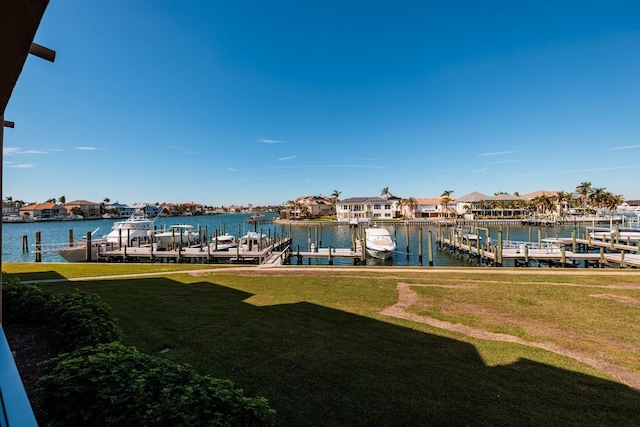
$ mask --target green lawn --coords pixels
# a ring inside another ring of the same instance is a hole
[[[249,394],[265,395],[278,413],[278,425],[589,425],[636,426],[640,417],[640,394],[602,372],[570,358],[523,345],[479,340],[419,323],[380,315],[382,309],[397,302],[397,282],[431,286],[413,286],[420,299],[409,312],[491,331],[512,334],[528,340],[549,342],[592,354],[640,375],[638,358],[640,307],[590,295],[605,294],[640,301],[640,274],[593,270],[587,275],[573,272],[506,275],[503,270],[411,269],[342,268],[308,269],[301,267],[276,272],[255,269],[240,273],[221,268],[208,272],[177,273],[42,284],[53,291],[79,289],[100,295],[114,310],[125,333],[124,342],[149,353],[191,364],[200,372],[231,379]],[[5,264],[2,269],[23,279],[75,277],[100,276],[162,272],[161,268],[194,266],[31,264]],[[158,352],[169,346],[169,353]]]

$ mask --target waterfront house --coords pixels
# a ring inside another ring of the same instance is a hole
[[[133,206],[136,210],[140,210],[146,213],[150,217],[155,217],[161,214],[166,214],[171,216],[170,210],[167,209],[167,204],[162,205],[158,205],[145,203],[140,203],[138,204],[134,204]],[[174,206],[176,205],[171,205]]]
[[[76,201],[67,202],[63,204],[64,208],[66,211],[66,215],[74,215],[74,212],[82,211],[82,215],[85,219],[94,218],[99,218],[101,214],[100,204],[93,202],[85,200],[74,200]]]
[[[21,206],[20,204],[16,202],[10,203],[6,202],[2,202],[2,217],[14,217],[19,216],[20,212],[19,210]]]
[[[399,204],[400,198],[394,197],[390,198],[372,197],[352,197],[338,202],[336,205],[336,214],[338,222],[365,221],[373,219],[392,219],[398,217],[400,214]]]
[[[105,206],[105,210],[109,213],[118,217],[123,218],[128,218],[135,212],[136,208],[132,206],[118,203],[120,202],[115,202]]]
[[[445,216],[447,209],[444,205],[441,198],[416,198],[416,204],[412,212],[410,212],[410,207],[406,205],[402,205],[402,215],[406,217],[421,218],[437,218]],[[453,206],[455,205],[455,199],[450,199],[448,210],[451,211]]]
[[[526,199],[520,196],[502,193],[491,196],[475,191],[455,199],[455,210],[458,215],[463,215],[468,218],[489,217],[511,217],[526,216],[527,212],[526,203]]]
[[[290,202],[282,209],[280,213],[282,217],[291,219],[314,218],[331,215],[334,213],[333,200],[327,196],[321,196],[310,195],[308,196],[302,196]]]
[[[184,203],[179,205],[180,211],[181,211],[183,215],[201,215],[203,211],[203,205],[191,202],[192,203]]]
[[[48,202],[44,203],[37,203],[25,206],[20,209],[20,216],[27,216],[35,220],[61,220],[66,218],[66,211],[65,207],[54,202]]]

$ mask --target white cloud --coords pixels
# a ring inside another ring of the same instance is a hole
[[[29,155],[40,154],[46,154],[46,152],[41,150],[24,150],[18,147],[4,147],[3,150],[3,155],[6,156]]]
[[[482,168],[478,169],[471,171],[471,173],[480,173],[484,172],[488,170],[488,168]]]
[[[272,139],[259,138],[257,141],[261,143],[268,144],[281,144],[285,143],[284,141]]]
[[[4,167],[11,168],[31,168],[35,167],[35,165],[26,163],[21,163],[5,162],[4,165]]]
[[[93,151],[98,150],[98,148],[89,146],[76,146],[74,147],[70,147],[77,150],[88,151]]]
[[[512,154],[516,153],[516,151],[503,151],[501,152],[491,152],[478,154],[478,157],[497,156],[501,155]]]
[[[6,156],[11,156],[21,154],[21,149],[17,147],[3,147],[3,155]]]
[[[486,163],[488,165],[495,165],[504,164],[513,163],[517,161],[515,160],[504,160],[506,161],[501,161]]]
[[[293,155],[295,156],[289,156],[278,158],[279,161],[284,161],[293,159],[297,157],[297,156]]]
[[[634,149],[639,149],[640,147],[640,145],[632,145],[630,146],[624,146],[611,148],[607,151],[616,151]]]

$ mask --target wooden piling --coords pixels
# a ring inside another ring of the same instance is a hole
[[[92,255],[91,232],[87,232],[86,235],[85,259],[85,260],[89,262],[93,261],[92,259]],[[72,232],[71,235],[73,234]]]
[[[27,235],[23,235],[22,238],[22,253],[28,253],[28,239]]]
[[[427,242],[428,248],[428,258],[429,266],[433,266],[433,256],[432,237],[432,231],[428,231],[428,244]]]
[[[42,260],[41,247],[42,249],[41,236],[41,232],[37,230],[35,239],[36,241],[36,245],[35,262],[41,262]]]
[[[422,228],[418,228],[418,262],[419,266],[423,266],[423,259],[422,261],[423,256],[422,239]]]
[[[409,246],[409,228],[408,223],[407,225],[405,225],[406,248],[406,252],[408,258],[409,256],[410,249]]]

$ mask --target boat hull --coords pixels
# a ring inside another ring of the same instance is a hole
[[[365,241],[367,254],[371,257],[384,260],[391,258],[396,248],[396,242],[392,239],[388,230],[381,228],[367,228],[365,231]]]

